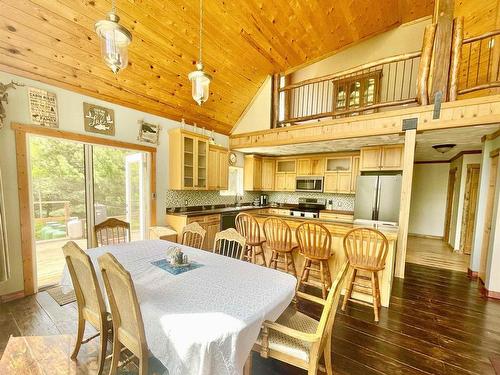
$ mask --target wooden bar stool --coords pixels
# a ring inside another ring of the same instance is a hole
[[[345,311],[348,300],[358,303],[373,307],[375,322],[379,322],[380,292],[378,276],[378,272],[385,268],[385,262],[388,251],[388,241],[384,234],[377,230],[366,228],[356,228],[348,232],[345,236],[343,241],[345,254],[350,263],[350,267],[352,270],[347,286],[341,310]],[[374,300],[372,304],[356,299],[351,298],[354,286],[357,292],[368,294],[368,290]],[[358,275],[358,271],[363,271],[371,276]],[[370,281],[369,285],[357,281],[359,280]]]
[[[292,243],[292,233],[288,224],[282,219],[274,217],[270,217],[264,221],[263,228],[267,246],[271,249],[272,253],[269,265],[270,268],[278,269],[278,264],[283,264],[285,272],[290,273],[296,277],[297,275],[292,253],[292,250],[295,248]]]
[[[261,238],[260,233],[260,228],[258,223],[253,216],[245,213],[241,213],[237,215],[235,220],[236,228],[239,233],[246,238],[246,249],[244,259],[252,263],[257,264],[257,257],[260,256],[261,258],[261,265],[267,266],[262,244],[266,241]]]
[[[297,290],[303,285],[309,285],[321,289],[323,299],[326,299],[329,290],[331,286],[331,276],[328,262],[331,252],[331,236],[329,231],[324,225],[317,223],[301,223],[296,230],[296,237],[300,252],[305,258],[304,266],[298,283]]]

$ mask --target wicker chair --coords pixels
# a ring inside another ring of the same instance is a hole
[[[206,230],[201,227],[196,221],[185,226],[183,229],[181,237],[181,244],[184,245],[199,249],[201,249],[203,245],[206,233]]]
[[[323,355],[327,374],[332,375],[332,332],[336,311],[339,303],[341,291],[348,268],[347,261],[341,268],[331,287],[326,300],[303,293],[298,292],[299,297],[323,306],[323,310],[319,322],[312,318],[296,310],[291,306],[274,322],[267,321],[263,323],[263,327],[253,350],[259,352],[264,359],[270,357],[306,370],[309,375],[316,375],[319,368],[319,360]]]
[[[324,299],[326,298],[329,289],[331,285],[331,278],[328,261],[331,254],[331,236],[327,228],[321,224],[317,223],[302,223],[297,227],[296,232],[297,241],[301,255],[305,257],[304,266],[298,284],[297,289],[305,285],[307,285],[320,288]]]
[[[290,273],[296,277],[297,276],[296,269],[292,253],[294,248],[292,241],[292,233],[288,224],[282,218],[270,217],[264,221],[263,228],[267,246],[271,249],[272,253],[269,265],[270,268],[278,269],[278,265],[282,264],[285,272]]]
[[[233,228],[230,228],[223,231],[216,233],[215,237],[214,242],[213,252],[222,255],[238,259],[243,260],[245,251],[246,238],[241,235]]]
[[[75,242],[71,241],[63,245],[63,252],[72,281],[76,296],[78,312],[78,326],[75,347],[71,355],[71,359],[75,360],[82,344],[86,343],[100,335],[100,347],[98,361],[98,374],[102,373],[106,352],[107,345],[108,331],[111,327],[110,317],[106,310],[102,294],[97,280],[96,273],[90,258]],[[83,340],[86,322],[89,322],[92,326],[98,330],[98,334]]]
[[[368,228],[356,228],[349,231],[345,236],[343,241],[345,254],[350,263],[350,268],[352,271],[347,284],[347,288],[342,306],[344,311],[349,300],[358,303],[372,306],[374,311],[374,321],[379,322],[379,309],[381,305],[378,272],[385,268],[385,262],[388,251],[388,241],[384,234],[377,230]],[[355,287],[360,293],[371,294],[372,298],[372,304],[352,298],[352,292]],[[370,276],[358,274],[358,270]],[[365,283],[369,281],[369,286]]]
[[[267,266],[267,264],[263,248],[263,243],[265,242],[260,235],[260,228],[258,223],[253,216],[245,213],[239,213],[235,220],[236,228],[239,233],[246,238],[246,247],[244,259],[251,262],[251,263],[258,264],[257,256],[261,258],[259,264]]]
[[[120,356],[124,348],[131,351],[132,355],[121,363],[122,367],[137,357],[139,361],[139,375],[160,374],[167,374],[166,370],[160,362],[149,352],[145,335],[143,320],[134,285],[130,274],[116,259],[112,254],[107,253],[98,258],[98,259],[113,319],[113,349],[111,358],[110,375],[116,375],[119,364]]]
[[[123,243],[130,242],[130,223],[114,218],[109,218],[104,221],[94,226],[94,241],[95,245],[99,247],[102,246]]]

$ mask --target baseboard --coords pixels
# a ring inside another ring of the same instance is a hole
[[[479,279],[478,285],[480,289],[480,292],[484,297],[494,299],[500,300],[500,292],[495,291],[491,291],[486,288],[484,283],[479,277],[478,281]]]
[[[19,291],[10,293],[0,296],[0,302],[2,303],[6,303],[14,300],[23,298],[25,297],[24,290]]]
[[[467,274],[470,279],[473,280],[477,280],[478,278],[478,272],[476,271],[472,271],[469,267],[467,270]]]
[[[409,233],[408,235],[410,236],[423,238],[432,239],[443,240],[443,236],[439,236],[429,235],[414,233]]]

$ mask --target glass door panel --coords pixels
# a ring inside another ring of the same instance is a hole
[[[35,136],[29,136],[29,143],[31,174],[31,181],[33,201],[33,214],[37,281],[38,289],[58,284],[61,279],[65,263],[62,247],[69,240],[75,241],[83,250],[87,248],[87,226],[85,178],[84,144],[60,139]]]
[[[146,215],[145,190],[146,184],[144,179],[146,175],[146,153],[130,150],[94,145],[92,149],[93,170],[94,224],[98,224],[109,218],[116,218],[131,224],[131,240],[141,240],[145,238],[145,223]]]
[[[184,186],[190,188],[194,187],[194,139],[187,137],[183,137],[183,150]]]
[[[197,187],[202,188],[206,188],[207,186],[207,142],[202,140],[197,140],[197,167],[198,165],[197,172]]]

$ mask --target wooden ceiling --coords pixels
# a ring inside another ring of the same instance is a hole
[[[214,77],[209,101],[199,108],[191,98],[191,87],[186,75],[193,70],[197,55],[199,0],[117,0],[118,13],[122,24],[132,32],[134,39],[129,50],[129,67],[115,76],[101,61],[98,41],[93,26],[96,20],[103,18],[111,6],[110,1],[98,0],[0,0],[0,70],[40,81],[146,112],[177,120],[184,117],[188,123],[195,123],[227,135],[253,97],[268,74],[279,72],[316,60],[350,44],[415,19],[432,14],[434,0],[341,0],[337,1],[317,0],[205,0],[204,66]]]

